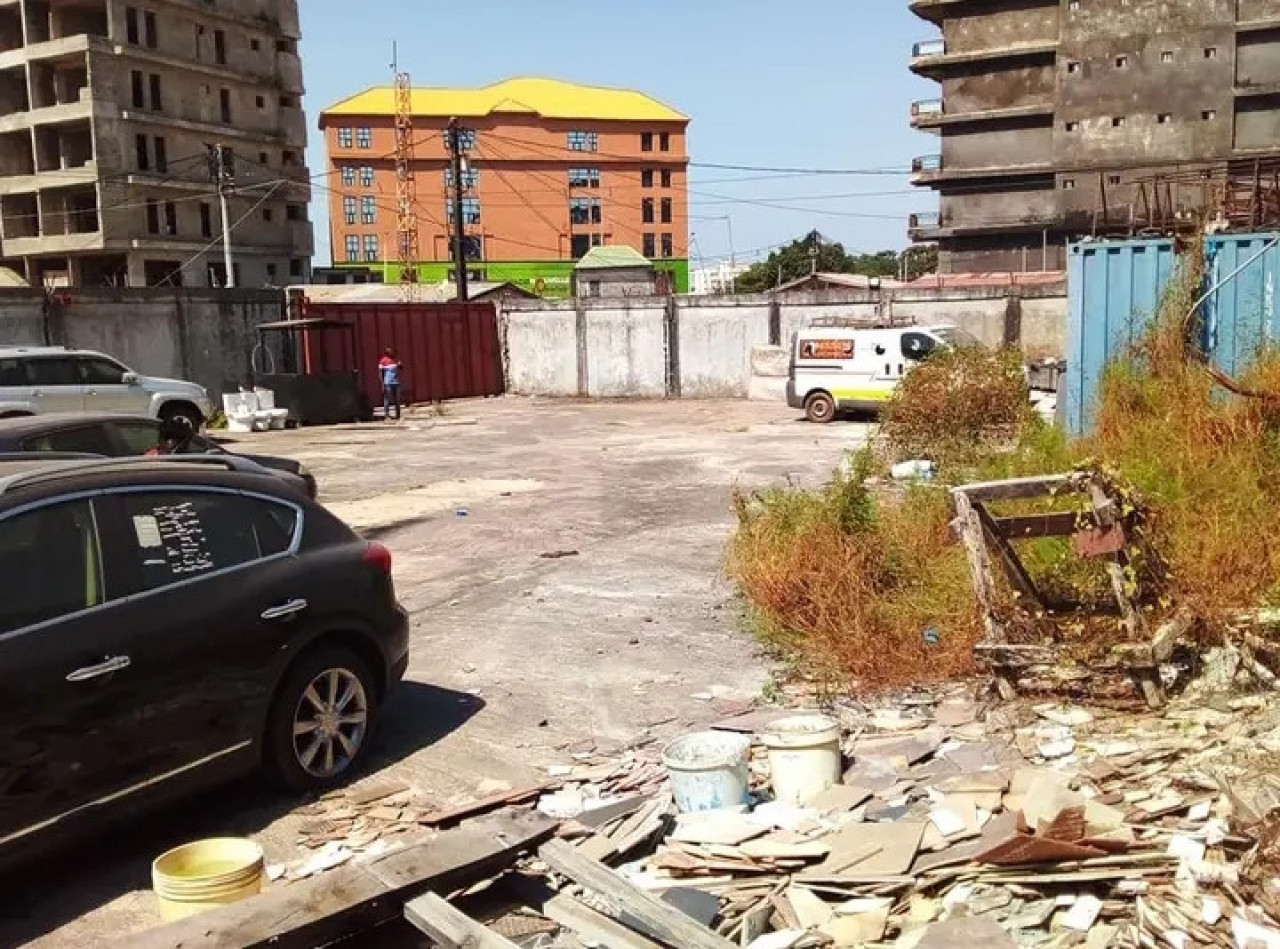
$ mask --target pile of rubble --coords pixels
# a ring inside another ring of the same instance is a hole
[[[1280,713],[1265,696],[1184,698],[1140,713],[1054,704],[994,703],[959,689],[904,696],[878,707],[846,705],[824,711],[840,725],[843,778],[795,804],[775,799],[770,753],[756,737],[796,711],[755,710],[712,726],[750,746],[748,802],[681,814],[663,759],[663,742],[650,735],[627,751],[575,745],[535,786],[513,789],[489,781],[472,801],[442,807],[402,783],[375,779],[323,798],[302,810],[299,834],[307,853],[299,864],[273,868],[274,883],[261,896],[196,919],[200,933],[228,926],[245,945],[283,938],[292,926],[309,938],[339,938],[401,915],[443,947],[695,949],[879,946],[912,949],[1045,947],[1099,949],[1280,949],[1280,777]],[[148,946],[190,946],[191,930],[156,931]]]
[[[605,786],[572,782],[541,801],[542,810],[564,820],[558,834],[592,860],[610,864],[631,888],[674,905],[726,945],[773,947],[880,944],[933,949],[983,942],[986,946],[1189,947],[1201,945],[1280,947],[1280,929],[1267,911],[1272,898],[1280,906],[1280,867],[1257,845],[1260,836],[1280,854],[1280,826],[1271,832],[1265,816],[1280,798],[1260,775],[1272,765],[1248,759],[1259,750],[1256,733],[1274,728],[1264,702],[1246,699],[1211,707],[1180,705],[1140,714],[1056,706],[982,705],[956,694],[939,699],[924,696],[884,709],[840,709],[847,730],[845,783],[827,789],[801,807],[769,802],[767,761],[759,748],[752,762],[760,804],[678,815],[666,790],[620,798]],[[552,863],[546,869],[565,888],[557,913],[571,931],[578,914],[562,912],[566,894],[592,914],[623,921],[647,942],[602,940],[595,930],[584,933],[586,945],[671,945],[671,934],[637,922],[627,904],[599,894]],[[769,719],[756,712],[723,728],[766,727]],[[565,813],[565,800],[586,802],[577,815]]]

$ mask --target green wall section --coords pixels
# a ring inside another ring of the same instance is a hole
[[[550,299],[565,298],[571,295],[573,261],[472,261],[469,270],[483,270],[486,281],[511,283]],[[676,293],[689,293],[689,261],[684,258],[652,261],[658,271],[672,273]],[[416,266],[418,281],[422,283],[440,283],[446,281],[453,268],[452,262],[423,262]],[[400,276],[400,265],[388,262],[376,263],[337,262],[335,267],[354,267],[381,268],[385,283],[398,283]]]

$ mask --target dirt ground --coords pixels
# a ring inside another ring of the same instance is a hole
[[[392,548],[399,595],[414,617],[412,659],[405,685],[390,702],[370,771],[403,778],[442,803],[470,799],[486,779],[522,785],[545,778],[547,765],[564,762],[567,745],[589,739],[603,749],[622,746],[650,732],[661,737],[720,716],[733,702],[758,696],[769,671],[745,634],[722,566],[731,488],[781,481],[819,482],[867,434],[863,425],[812,426],[781,405],[740,402],[575,403],[507,398],[449,405],[442,413],[416,412],[404,422],[241,436],[239,445],[298,458],[316,473],[324,502],[367,535]],[[156,925],[149,860],[172,845],[204,836],[250,835],[264,845],[270,863],[297,860],[295,800],[282,800],[247,780],[99,837],[9,876],[0,923],[0,946],[81,946]]]

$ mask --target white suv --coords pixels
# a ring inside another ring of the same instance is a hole
[[[115,412],[143,415],[162,420],[178,420],[197,430],[211,415],[214,407],[206,390],[191,382],[139,375],[109,356],[96,352],[47,347],[0,347],[0,419],[59,412]]]

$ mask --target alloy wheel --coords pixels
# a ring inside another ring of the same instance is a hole
[[[332,668],[320,672],[303,691],[294,712],[292,733],[294,754],[300,767],[313,777],[325,779],[339,774],[349,766],[358,754],[367,734],[369,715],[368,697],[360,678],[348,669]]]

